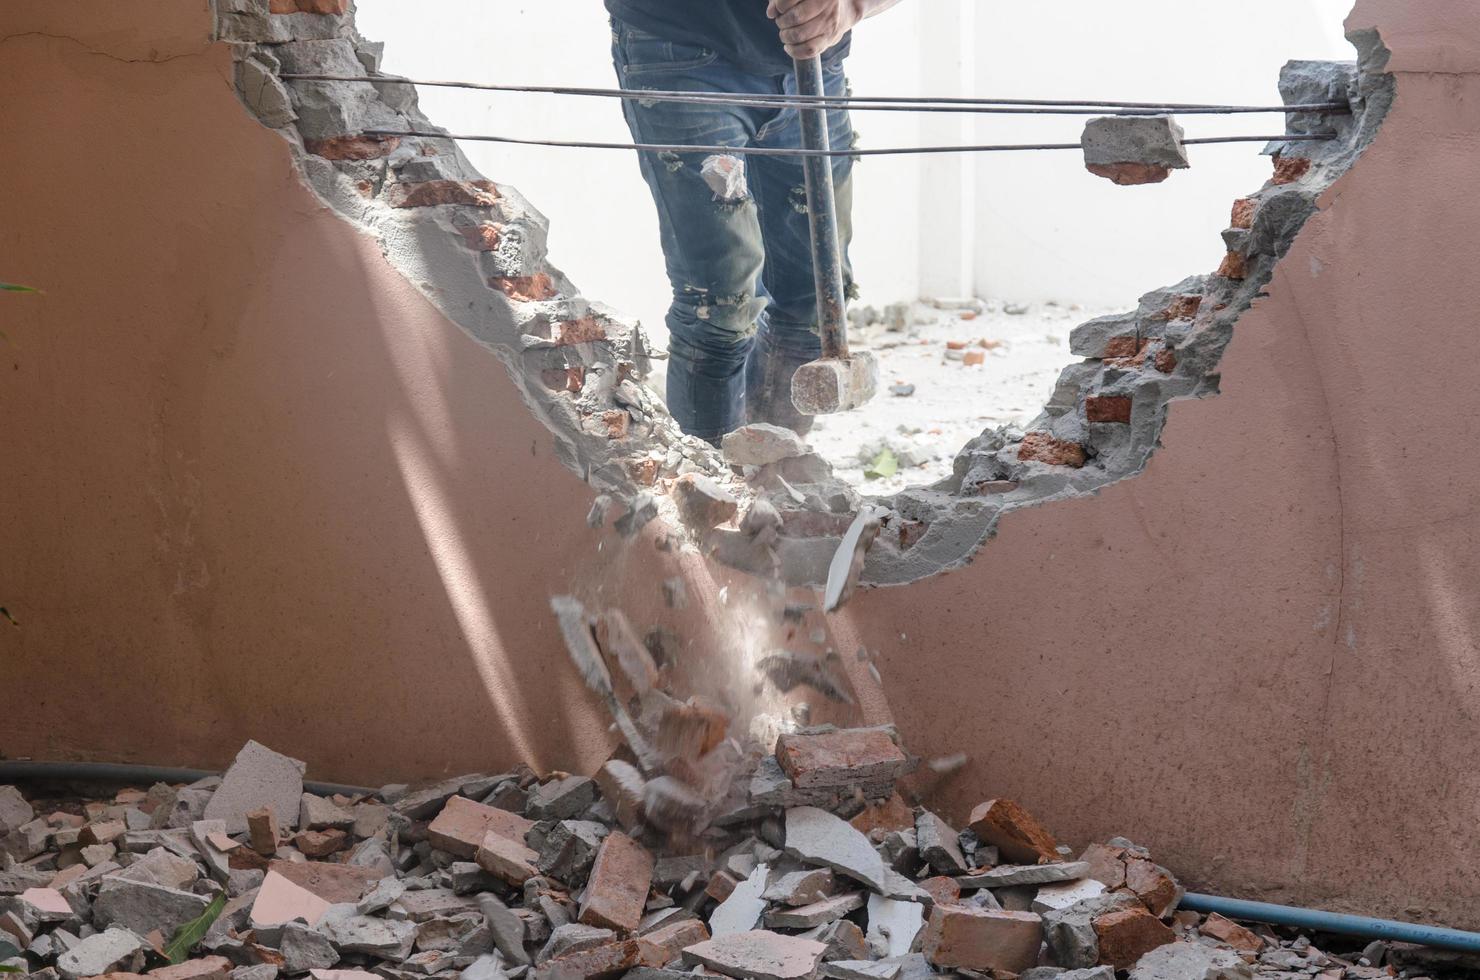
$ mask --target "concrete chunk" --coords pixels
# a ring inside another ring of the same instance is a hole
[[[347,831],[353,829],[355,817],[328,800],[310,793],[303,793],[300,799],[298,827],[305,830],[320,830],[335,829]]]
[[[814,807],[799,807],[786,811],[785,840],[787,852],[805,863],[827,867],[862,882],[877,891],[886,891],[885,870],[883,861],[865,836],[847,822],[828,812]]]
[[[826,898],[836,890],[836,883],[833,873],[828,869],[811,868],[786,873],[775,878],[767,886],[762,897],[768,901],[781,903],[794,907],[806,906]]]
[[[1171,115],[1158,116],[1115,116],[1092,118],[1086,124],[1082,138],[1086,165],[1140,164],[1175,169],[1187,169],[1190,165],[1183,143],[1186,134]]]
[[[1255,975],[1254,968],[1234,953],[1188,942],[1176,942],[1161,946],[1143,955],[1130,971],[1130,980],[1251,980]]]
[[[64,980],[73,980],[115,972],[136,972],[143,963],[144,952],[149,946],[141,937],[124,928],[109,928],[105,931],[83,939],[57,959],[57,968]]]
[[[246,813],[271,805],[278,817],[292,827],[297,825],[305,764],[276,752],[254,741],[248,741],[224,775],[220,786],[205,805],[202,817],[207,820],[220,819],[226,821],[226,831],[229,835],[248,831]]]
[[[1078,880],[1046,885],[1038,889],[1032,904],[1032,911],[1043,913],[1068,908],[1080,901],[1102,895],[1105,891],[1104,885],[1093,879]]]
[[[403,959],[410,953],[416,934],[416,926],[408,921],[394,921],[359,914],[353,905],[331,905],[319,919],[314,928],[342,952],[366,953],[390,959]]]
[[[340,959],[339,953],[329,939],[312,928],[294,923],[288,923],[283,928],[277,949],[286,957],[282,969],[290,974],[307,972],[312,969],[324,969],[334,966]]]
[[[690,966],[701,965],[712,971],[742,980],[803,980],[814,975],[826,950],[822,943],[761,930],[754,930],[715,938],[688,948],[683,953],[683,961]]]
[[[573,775],[536,786],[531,790],[525,812],[539,820],[559,820],[572,818],[583,812],[595,801],[596,785],[590,778]]]
[[[716,938],[745,932],[753,929],[766,909],[766,902],[762,897],[769,872],[767,865],[760,863],[745,880],[736,885],[710,915],[709,926],[712,935]]]
[[[809,929],[835,921],[864,905],[864,895],[860,893],[851,893],[826,898],[805,906],[773,909],[765,914],[765,923],[768,928]]]
[[[157,929],[167,936],[173,934],[181,925],[201,915],[209,904],[208,899],[199,895],[151,883],[117,878],[105,889],[101,889],[93,904],[93,919],[98,927],[122,926],[143,936]]]
[[[958,833],[935,814],[929,811],[922,811],[917,818],[915,825],[918,849],[922,858],[927,861],[936,872],[943,875],[958,875],[967,871],[967,863],[960,846]]]
[[[525,965],[531,961],[524,948],[525,928],[524,921],[495,896],[486,894],[478,898],[477,903],[492,934],[494,945],[502,956],[514,965]]]
[[[866,940],[871,953],[882,958],[904,956],[911,951],[916,936],[924,924],[924,906],[916,902],[899,900],[875,895],[868,900],[868,925]]]
[[[962,876],[958,883],[964,888],[993,888],[1026,885],[1049,884],[1082,880],[1089,877],[1090,866],[1082,861],[1039,865],[1003,865],[978,874]]]
[[[832,980],[897,980],[902,970],[902,964],[896,961],[846,960],[839,960],[823,964],[823,976]]]
[[[32,821],[35,817],[34,809],[14,785],[0,786],[0,837]]]
[[[766,465],[805,455],[811,450],[797,433],[777,425],[758,423],[740,427],[725,435],[720,442],[725,461],[733,465]]]

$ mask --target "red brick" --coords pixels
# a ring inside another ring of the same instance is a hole
[[[630,427],[630,417],[626,411],[617,409],[601,412],[600,420],[608,439],[619,440],[627,437]]]
[[[1054,465],[1062,465],[1077,468],[1083,467],[1087,459],[1084,447],[1076,443],[1056,439],[1047,433],[1033,432],[1026,435],[1019,448],[1018,459],[1025,461],[1036,461]]]
[[[956,351],[965,350],[968,345],[968,341],[956,340],[948,340],[946,344],[947,349]]]
[[[1271,182],[1277,185],[1282,185],[1292,183],[1304,177],[1311,168],[1312,162],[1309,158],[1297,157],[1287,157],[1277,154],[1274,158],[1274,175]]]
[[[491,831],[484,838],[474,855],[475,862],[486,871],[500,879],[515,885],[520,885],[538,873],[536,866],[539,854],[522,843]]]
[[[1127,423],[1131,422],[1132,400],[1128,396],[1088,396],[1085,403],[1087,421],[1105,423]]]
[[[210,956],[202,958],[189,960],[183,963],[152,969],[147,975],[158,980],[226,980],[233,968],[232,962],[223,956]]]
[[[1123,848],[1097,843],[1091,843],[1080,856],[1079,860],[1090,865],[1089,877],[1105,885],[1107,891],[1113,891],[1125,886],[1125,857],[1127,852]]]
[[[563,346],[600,341],[607,339],[606,329],[604,324],[592,316],[586,316],[576,320],[562,322],[555,327],[553,340],[555,344]]]
[[[819,734],[784,734],[778,739],[775,755],[785,773],[797,787],[843,787],[865,782],[896,779],[908,770],[909,761],[886,731],[879,729],[847,729]]]
[[[1203,297],[1199,294],[1186,294],[1176,297],[1160,315],[1161,319],[1172,321],[1193,319],[1199,311]]]
[[[1002,911],[955,905],[937,904],[932,912],[922,939],[922,950],[927,960],[937,967],[1021,973],[1037,964],[1042,935],[1042,921],[1039,915],[1029,912]]]
[[[584,386],[585,374],[584,367],[576,366],[571,368],[559,369],[546,369],[541,371],[541,380],[550,391],[566,391],[578,395]]]
[[[448,205],[458,205],[476,207],[493,207],[501,197],[492,181],[484,180],[466,181],[444,180],[433,180],[421,182],[391,184],[387,192],[389,204],[396,208],[415,208]]]
[[[1126,861],[1126,885],[1146,906],[1151,913],[1159,918],[1168,915],[1178,900],[1178,886],[1168,873],[1149,860],[1129,854]]]
[[[639,485],[650,487],[656,484],[657,478],[661,463],[658,459],[644,458],[628,462],[627,467],[633,481]]]
[[[267,868],[330,903],[355,903],[382,876],[381,872],[372,868],[321,862],[298,862],[282,860],[272,860]],[[242,848],[232,854],[242,853]]]
[[[657,929],[638,938],[641,963],[646,966],[660,967],[677,958],[684,949],[711,938],[708,928],[699,919],[688,919]]]
[[[460,796],[452,796],[427,829],[427,838],[432,846],[462,858],[472,859],[488,833],[492,832],[522,844],[526,833],[535,826],[533,822],[513,812],[482,804]]]
[[[534,974],[540,980],[602,980],[609,977],[615,977],[638,965],[641,961],[641,949],[639,941],[629,939],[575,952],[549,960]]]
[[[1049,831],[1025,809],[1013,800],[996,799],[985,802],[972,811],[969,826],[983,842],[997,847],[1002,859],[1022,863],[1059,860],[1055,839]]]
[[[552,279],[548,273],[540,272],[532,276],[518,277],[494,277],[489,280],[491,285],[498,289],[511,299],[522,302],[532,302],[548,300],[558,295]]]
[[[722,742],[728,730],[729,718],[723,708],[702,698],[691,698],[684,702],[672,701],[666,702],[658,722],[657,740],[659,749],[667,754],[694,760],[706,755]]]
[[[1143,350],[1149,341],[1135,336],[1112,337],[1106,344],[1103,357],[1108,360],[1132,357]]]
[[[1165,181],[1171,174],[1171,169],[1160,165],[1141,163],[1117,163],[1115,164],[1086,164],[1087,169],[1093,174],[1109,179],[1117,185],[1126,186],[1153,184]]]
[[[253,850],[266,858],[275,854],[280,831],[273,808],[269,805],[246,814],[250,844]]]
[[[400,145],[401,137],[360,134],[337,136],[305,141],[305,148],[311,154],[330,160],[366,160],[384,158]]]
[[[595,859],[579,914],[579,922],[588,925],[631,931],[636,929],[641,919],[650,888],[655,859],[648,851],[625,834],[614,830],[603,841]]]
[[[1245,258],[1241,253],[1229,251],[1216,273],[1220,277],[1236,280],[1243,280],[1247,274],[1247,263]]]
[[[1170,349],[1162,349],[1155,354],[1154,363],[1157,370],[1168,374],[1175,370],[1178,362],[1175,352]]]
[[[1233,203],[1231,214],[1231,227],[1235,229],[1249,229],[1253,227],[1254,218],[1258,208],[1258,202],[1252,198],[1240,198]]]
[[[269,12],[275,14],[308,13],[318,14],[341,15],[347,13],[349,0],[269,0]]]
[[[933,905],[949,905],[958,901],[962,890],[955,879],[945,876],[934,876],[919,882],[919,887],[930,894]]]
[[[323,831],[301,831],[294,839],[294,843],[300,852],[311,858],[324,858],[346,847],[348,842],[348,836],[344,830],[330,829]]]
[[[1158,947],[1175,941],[1175,934],[1155,916],[1143,908],[1133,908],[1108,913],[1094,920],[1093,925],[1099,942],[1099,963],[1112,966],[1118,970],[1128,970],[1146,953]]]
[[[460,229],[461,233],[468,248],[478,251],[487,252],[496,250],[499,246],[501,238],[502,226],[491,222],[486,222],[473,226]]]
[[[1263,939],[1248,929],[1214,912],[1198,928],[1200,934],[1214,938],[1242,952],[1259,953],[1264,947],[1265,943]]]
[[[980,350],[966,351],[963,357],[963,365],[968,366],[980,365],[985,363],[986,356],[984,351]]]

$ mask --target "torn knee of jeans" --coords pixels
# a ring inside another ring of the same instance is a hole
[[[745,163],[742,157],[728,154],[717,154],[704,158],[701,167],[701,175],[714,196],[714,200],[723,207],[734,208],[750,199]]]
[[[793,210],[799,214],[808,215],[809,211],[805,185],[800,186],[794,186],[790,191],[788,197],[790,203]]]
[[[751,310],[753,295],[747,292],[743,292],[725,296],[706,296],[695,306],[695,314],[698,319],[718,326],[739,340],[749,336],[755,332],[756,326]]]
[[[672,151],[663,151],[658,154],[659,161],[663,163],[667,170],[671,173],[677,172],[683,169],[684,165],[682,158],[676,153]]]

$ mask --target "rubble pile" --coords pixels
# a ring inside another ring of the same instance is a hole
[[[648,794],[635,766],[614,759],[592,778],[560,772],[469,774],[417,789],[396,785],[354,797],[303,792],[304,764],[251,742],[224,775],[186,785],[123,789],[107,802],[29,799],[12,785],[0,789],[0,968],[49,980],[146,973],[162,980],[273,980],[278,977],[505,980],[686,980],[703,975],[752,980],[922,980],[933,977],[1105,980],[1234,980],[1238,978],[1371,978],[1409,975],[1383,963],[1382,943],[1348,958],[1218,917],[1178,911],[1179,885],[1144,850],[1125,840],[1092,845],[1075,856],[1022,806],[1006,798],[984,801],[961,829],[907,799],[913,760],[891,728],[838,729],[824,726],[781,735],[773,753],[751,756],[707,824],[674,834],[667,794]],[[706,743],[703,723],[669,733],[693,752]]]

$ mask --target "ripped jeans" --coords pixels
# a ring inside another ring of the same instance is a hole
[[[748,422],[768,422],[805,432],[812,422],[791,405],[791,378],[798,366],[821,356],[802,162],[800,158],[639,151],[640,167],[657,206],[662,247],[674,296],[666,320],[670,336],[666,395],[670,411],[684,432],[712,442]],[[703,93],[796,94],[796,76],[751,74],[706,48],[665,40],[613,20],[613,59],[623,89],[677,90]],[[797,110],[628,101],[623,106],[635,142],[690,145],[799,147],[802,141]],[[846,285],[852,293],[852,275],[845,258],[851,231],[851,157],[835,157],[834,172]],[[829,112],[831,146],[850,148],[854,137],[846,110]],[[824,69],[827,95],[845,95],[846,81],[840,63]]]

